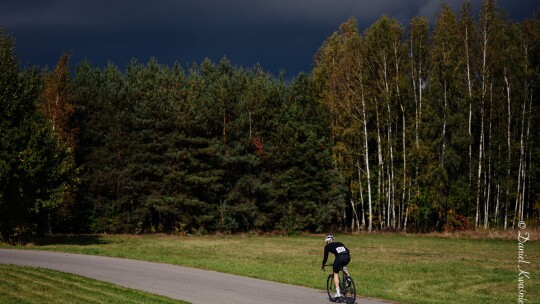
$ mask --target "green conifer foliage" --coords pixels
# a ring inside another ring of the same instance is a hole
[[[62,204],[67,187],[74,182],[72,178],[74,169],[71,152],[66,146],[61,144],[60,137],[54,130],[51,122],[38,107],[43,81],[37,70],[20,70],[14,51],[13,39],[0,31],[0,172],[0,236],[4,241],[15,242],[24,242],[31,241],[36,232],[50,230],[46,228],[47,214]]]

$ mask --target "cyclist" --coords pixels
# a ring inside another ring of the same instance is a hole
[[[335,257],[333,265],[334,282],[336,289],[336,293],[335,297],[341,297],[339,285],[339,272],[342,267],[344,272],[348,275],[347,269],[345,266],[349,264],[350,260],[350,251],[346,248],[344,244],[340,242],[335,242],[335,239],[333,235],[327,235],[325,239],[326,245],[324,251],[324,257],[322,262],[321,269],[324,269],[324,266],[327,261],[329,252],[334,253]]]

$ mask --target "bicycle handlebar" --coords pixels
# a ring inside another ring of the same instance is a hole
[[[324,264],[323,266],[323,271],[325,271],[325,268],[324,267],[329,266],[333,266],[333,264]]]

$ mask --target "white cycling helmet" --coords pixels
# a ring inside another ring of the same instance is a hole
[[[326,236],[325,240],[326,244],[333,242],[335,239],[333,235],[330,234]]]

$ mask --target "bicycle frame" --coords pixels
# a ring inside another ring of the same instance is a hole
[[[327,291],[330,301],[335,302],[339,299],[348,303],[355,303],[356,297],[356,290],[354,282],[352,278],[345,269],[341,268],[340,271],[342,274],[340,279],[338,274],[340,291],[344,298],[337,298],[332,296],[332,294],[335,290],[334,273],[329,275],[327,281]],[[325,271],[324,267],[329,266],[334,266],[332,265],[323,265],[323,270]]]

